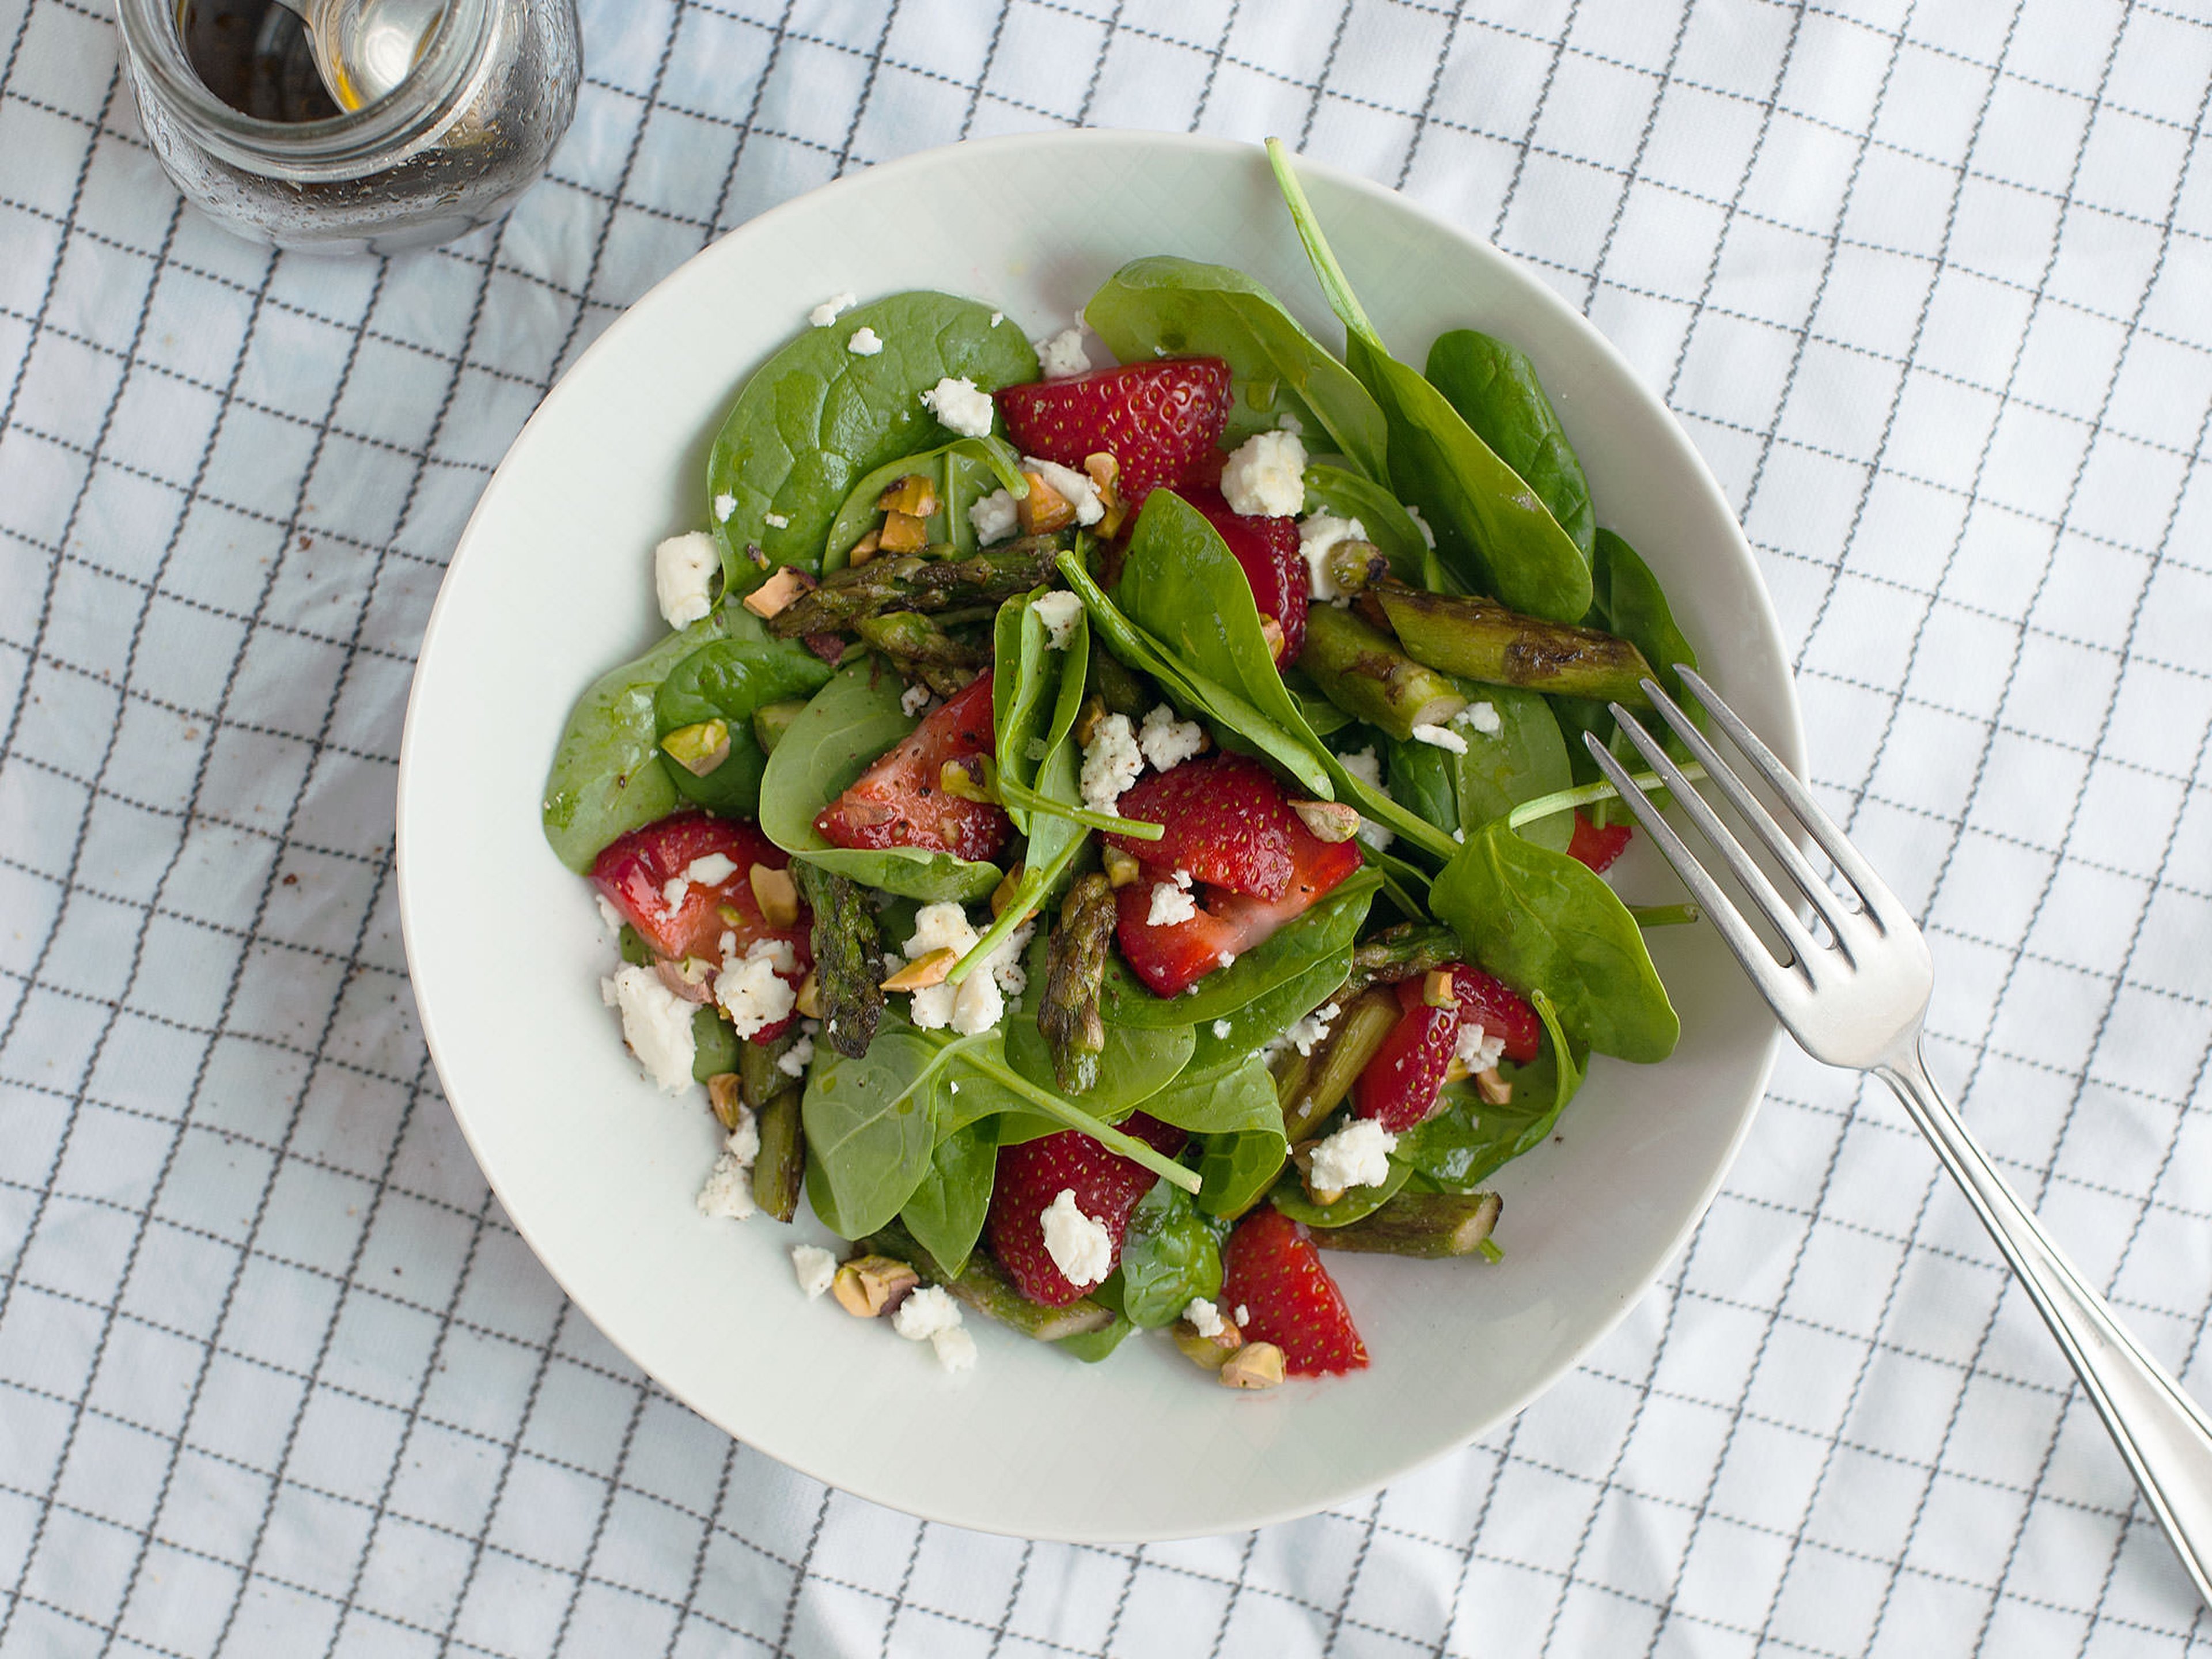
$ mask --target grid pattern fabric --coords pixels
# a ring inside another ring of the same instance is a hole
[[[1429,203],[1524,258],[1618,343],[1684,419],[1741,513],[1786,623],[1821,793],[1927,923],[1940,969],[1930,1058],[2006,1170],[2154,1349],[2212,1399],[2212,9],[2090,0],[585,0],[588,84],[552,175],[503,226],[449,249],[376,263],[273,257],[181,208],[137,131],[100,0],[0,0],[0,1656],[1572,1655],[2203,1655],[2212,1631],[2032,1313],[1896,1109],[1856,1079],[1785,1059],[1744,1156],[1685,1255],[1620,1331],[1522,1419],[1372,1498],[1250,1535],[1123,1550],[1026,1544],[925,1525],[824,1489],[720,1437],[641,1377],[565,1304],[489,1195],[453,1125],[419,1037],[397,933],[391,855],[395,755],[412,657],[447,556],[489,470],[550,381],[647,286],[723,229],[848,169],[963,136],[1087,123],[1285,137]]]

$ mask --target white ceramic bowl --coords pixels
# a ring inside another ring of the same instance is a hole
[[[949,1376],[917,1346],[796,1291],[787,1249],[820,1228],[704,1220],[692,1203],[717,1140],[702,1100],[664,1097],[640,1076],[597,989],[611,959],[587,888],[549,852],[538,830],[539,787],[571,701],[591,678],[657,637],[649,551],[659,537],[703,524],[705,451],[737,386],[827,294],[932,288],[988,300],[1039,336],[1065,327],[1100,281],[1128,258],[1163,252],[1235,265],[1267,283],[1323,340],[1338,340],[1259,149],[1220,140],[1079,131],[962,144],[874,168],[763,215],[684,264],[611,327],[550,394],[497,471],[455,553],[422,649],[403,745],[398,799],[399,888],[409,957],[427,1037],[456,1116],[510,1217],[561,1285],[605,1334],[675,1395],[732,1434],[825,1482],[914,1514],[995,1532],[1089,1541],[1156,1539],[1231,1530],[1297,1516],[1383,1483],[1509,1418],[1558,1378],[1642,1297],[1706,1206],[1752,1117],[1778,1040],[1771,1020],[1708,928],[1665,930],[1653,943],[1685,1031],[1678,1054],[1659,1068],[1600,1060],[1553,1141],[1503,1171],[1502,1266],[1331,1256],[1374,1360],[1367,1373],[1249,1396],[1212,1386],[1161,1340],[1132,1340],[1107,1364],[1085,1366],[979,1320],[979,1368]],[[1601,520],[1625,533],[1656,568],[1717,687],[1795,763],[1802,741],[1775,617],[1724,498],[1678,426],[1590,325],[1522,269],[1463,231],[1364,181],[1310,164],[1302,169],[1319,216],[1382,334],[1416,363],[1441,329],[1474,325],[1532,355],[1589,471]],[[1620,886],[1659,902],[1680,891],[1641,848]]]

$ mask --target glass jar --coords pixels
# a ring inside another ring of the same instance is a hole
[[[247,239],[305,252],[386,252],[447,241],[501,216],[538,176],[573,115],[581,72],[575,0],[451,0],[410,72],[392,92],[362,107],[320,119],[277,122],[246,113],[216,97],[195,72],[179,33],[179,0],[116,0],[129,77],[147,135],[165,170],[184,195],[228,228]]]

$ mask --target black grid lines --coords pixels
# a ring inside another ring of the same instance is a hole
[[[174,202],[121,94],[106,8],[84,0],[0,3],[0,1655],[2077,1655],[2212,1653],[2207,1626],[2051,1346],[1887,1099],[1790,1057],[1722,1198],[1653,1295],[1585,1364],[1510,1426],[1367,1500],[1244,1537],[1104,1550],[983,1538],[882,1514],[727,1442],[641,1377],[564,1304],[479,1181],[434,1085],[404,981],[391,884],[391,795],[407,676],[445,558],[489,469],[549,385],[629,301],[716,234],[840,173],[956,137],[1079,124],[1289,136],[1494,236],[1595,319],[1675,405],[1745,518],[1798,662],[1816,786],[1924,918],[1940,964],[1930,1054],[2004,1168],[2154,1346],[2212,1393],[2203,1340],[2212,1301],[2212,185],[2197,151],[2212,100],[2212,12],[2201,5],[1567,0],[1524,6],[1377,0],[583,0],[589,69],[575,132],[505,228],[380,265],[318,264],[234,244]]]

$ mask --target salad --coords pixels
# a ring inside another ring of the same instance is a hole
[[[741,388],[708,457],[708,528],[659,544],[653,579],[670,634],[586,690],[558,744],[542,808],[550,846],[594,886],[621,957],[601,987],[638,1061],[665,1091],[704,1091],[724,1139],[696,1201],[709,1217],[794,1218],[803,1201],[848,1249],[792,1249],[799,1287],[972,1366],[971,1311],[1091,1361],[1149,1328],[1235,1388],[1363,1369],[1370,1358],[1326,1251],[1497,1261],[1495,1171],[1550,1136],[1595,1052],[1650,1064],[1672,1052],[1680,1027],[1642,937],[1688,907],[1629,908],[1602,877],[1631,836],[1589,748],[1618,741],[1610,709],[1697,662],[1649,568],[1597,518],[1587,479],[1527,356],[1470,328],[1443,333],[1419,372],[1389,355],[1337,265],[1283,149],[1269,143],[1275,176],[1346,343],[1335,356],[1237,270],[1158,255],[1116,270],[1079,319],[1119,362],[1094,368],[1081,325],[1033,346],[1016,321],[980,301],[928,291],[828,301]]]

